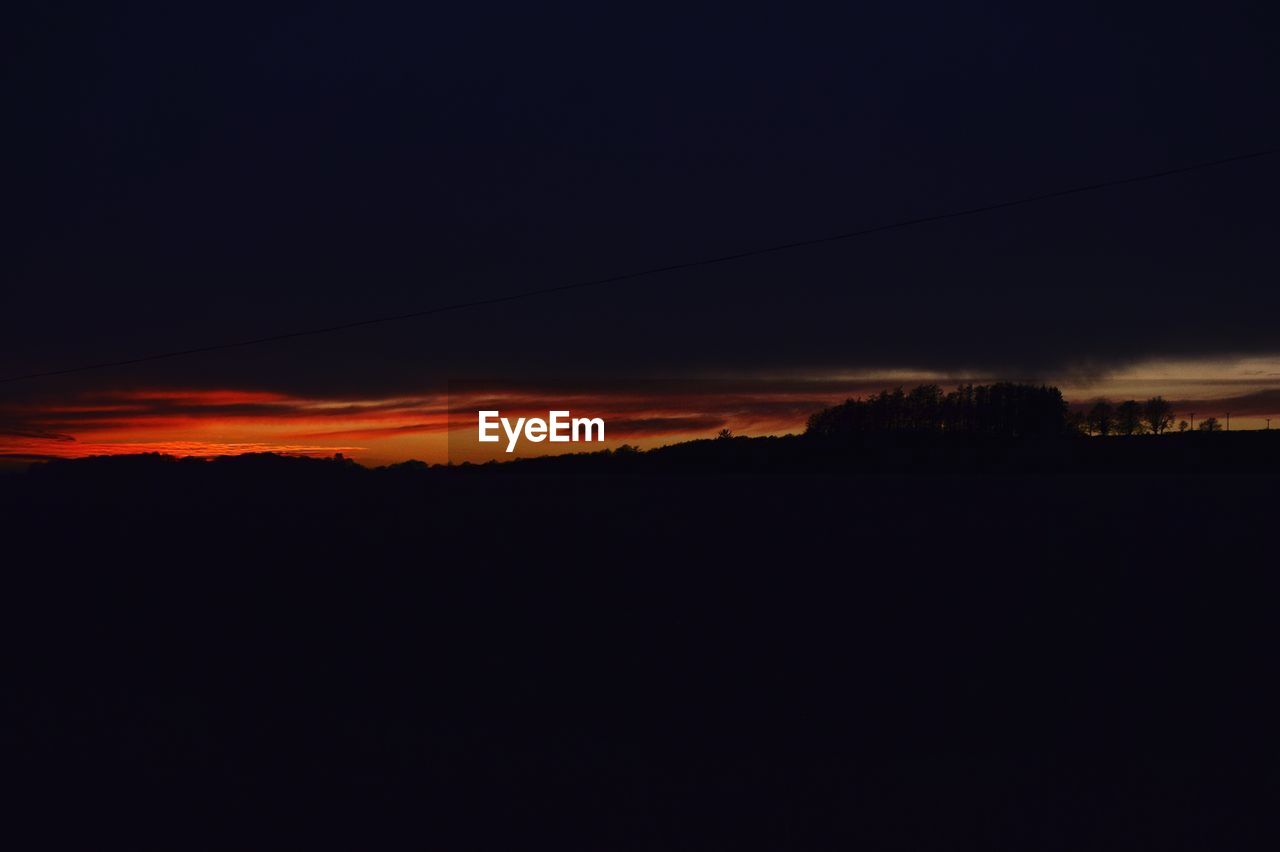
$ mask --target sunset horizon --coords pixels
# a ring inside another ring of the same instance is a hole
[[[923,384],[936,384],[947,390],[956,386],[1018,379],[899,370],[895,371],[826,371],[818,378],[791,376],[569,382],[467,383],[467,392],[414,395],[397,392],[381,398],[303,396],[256,389],[133,387],[123,390],[86,390],[64,396],[50,394],[21,405],[8,404],[0,421],[0,458],[13,462],[106,455],[149,453],[204,457],[263,452],[308,456],[344,455],[369,466],[416,460],[432,464],[510,458],[499,448],[472,446],[464,455],[450,454],[449,432],[474,431],[474,411],[488,400],[518,413],[545,410],[545,400],[607,418],[608,440],[595,449],[615,448],[624,443],[646,449],[669,443],[715,436],[723,428],[748,437],[802,432],[809,414],[849,398]],[[1069,405],[1079,408],[1101,399],[1113,402],[1164,396],[1182,419],[1192,413],[1201,418],[1230,416],[1233,430],[1266,429],[1268,416],[1280,421],[1280,358],[1251,357],[1190,363],[1161,360],[1091,375],[1075,372],[1034,382],[1060,387]],[[582,452],[583,447],[525,447],[521,453]]]
[[[1280,4],[907,3],[646,5],[591,3],[128,4],[22,3],[4,19],[0,95],[6,108],[5,261],[0,276],[0,694],[10,847],[218,849],[669,852],[1018,852],[1252,849],[1268,834],[1280,783],[1269,749],[1280,708],[1268,689],[1280,655],[1276,521],[1280,514]]]

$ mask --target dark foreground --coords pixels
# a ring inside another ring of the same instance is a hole
[[[20,785],[11,812],[37,822],[52,847],[64,831],[89,832],[100,849],[160,838],[169,848],[690,849],[1237,849],[1254,842],[1280,791],[1275,746],[1277,476],[524,475],[406,470],[371,472],[340,463],[269,459],[180,464],[136,459],[61,465],[2,481],[7,770]]]

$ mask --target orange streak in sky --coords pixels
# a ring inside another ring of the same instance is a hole
[[[88,392],[44,400],[20,400],[0,406],[0,457],[37,458],[151,452],[205,457],[259,451],[318,456],[341,452],[369,464],[383,464],[415,458],[431,462],[447,461],[451,435],[464,439],[476,427],[476,410],[497,408],[508,417],[544,417],[550,408],[606,419],[607,447],[625,442],[644,447],[713,435],[724,427],[738,434],[763,435],[802,431],[808,415],[819,408],[886,387],[932,381],[951,387],[963,379],[921,375],[880,380],[867,376],[624,384],[593,389],[486,386],[444,393],[354,399],[301,397],[275,392],[239,389],[147,388]],[[1201,417],[1234,410],[1233,427],[1260,428],[1263,415],[1280,414],[1280,360],[1192,370],[1181,365],[1115,376],[1063,390],[1076,402],[1101,396],[1142,398],[1162,392],[1181,410],[1197,410]],[[557,445],[568,452],[598,449],[599,445]],[[499,449],[488,457],[505,458]]]
[[[449,430],[474,428],[475,410],[495,405],[511,416],[545,416],[549,407],[565,408],[612,422],[608,445],[629,442],[652,447],[665,439],[710,436],[723,426],[766,433],[800,429],[806,414],[828,401],[803,394],[684,393],[666,397],[658,391],[606,393],[490,389],[483,393],[354,400],[301,398],[278,393],[228,389],[133,389],[17,406],[0,413],[0,457],[62,457],[149,452],[203,456],[265,451],[309,455],[340,452],[375,464],[414,458],[435,462],[446,461]],[[575,446],[570,450],[599,448]]]

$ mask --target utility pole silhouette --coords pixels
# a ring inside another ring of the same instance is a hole
[[[1230,412],[1226,412],[1226,431],[1230,431],[1230,416],[1231,416]]]
[[[1194,431],[1195,425],[1194,420],[1195,412],[1189,412],[1190,422],[1190,430]]]
[[[1266,428],[1265,426],[1266,431],[1269,431],[1270,427],[1271,418],[1269,417],[1264,419],[1266,419]]]

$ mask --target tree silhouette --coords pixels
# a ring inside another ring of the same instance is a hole
[[[1216,417],[1208,417],[1201,422],[1197,428],[1199,431],[1212,432],[1222,431],[1223,427]]]
[[[1117,406],[1115,420],[1115,431],[1120,435],[1128,436],[1142,433],[1144,429],[1144,406],[1135,400],[1128,400]]]
[[[922,385],[907,393],[901,388],[883,391],[866,399],[853,399],[815,413],[808,419],[807,434],[830,438],[887,433],[956,433],[1012,437],[1061,435],[1069,428],[1067,406],[1059,390],[1053,387],[1006,383],[979,386],[967,385],[945,394],[937,385]]]
[[[936,431],[942,428],[941,414],[942,410],[943,392],[938,385],[919,385],[906,397],[906,427],[913,431]]]
[[[1101,436],[1108,436],[1115,429],[1115,411],[1112,405],[1105,400],[1098,400],[1090,410],[1087,416],[1088,427],[1090,431]]]
[[[1172,426],[1174,419],[1173,407],[1161,395],[1147,400],[1143,407],[1143,421],[1146,427],[1154,434],[1159,435]]]
[[[717,435],[717,439],[726,440],[732,438],[732,433],[730,429],[726,428],[722,428]]]
[[[1181,420],[1178,425],[1178,432],[1185,432],[1189,430],[1189,423],[1185,420]]]

